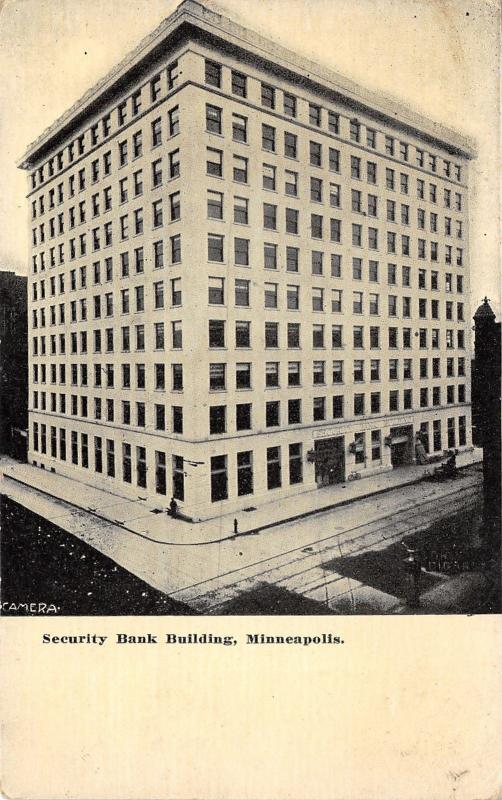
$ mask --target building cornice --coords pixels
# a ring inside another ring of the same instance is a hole
[[[273,72],[285,74],[322,93],[330,95],[333,101],[340,102],[357,112],[365,113],[395,128],[404,130],[462,157],[470,159],[476,157],[476,146],[474,141],[443,125],[419,114],[406,105],[360,86],[351,80],[319,64],[302,57],[229,19],[194,0],[184,0],[172,14],[166,19],[102,79],[89,90],[34,141],[29,146],[17,166],[28,170],[37,159],[39,153],[48,149],[51,141],[75,125],[89,107],[97,107],[100,101],[122,83],[126,77],[154,59],[169,38],[186,26],[185,35],[202,36],[206,40],[215,42],[221,49],[251,55]]]

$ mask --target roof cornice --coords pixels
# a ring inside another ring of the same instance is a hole
[[[173,13],[168,17],[133,50],[65,112],[34,141],[28,147],[18,166],[22,168],[30,168],[38,153],[49,145],[52,140],[82,114],[88,106],[95,104],[133,69],[147,60],[162,43],[185,23],[221,42],[223,46],[240,49],[271,65],[300,77],[304,81],[331,93],[340,101],[357,110],[368,113],[395,127],[404,129],[466,158],[476,158],[476,143],[471,139],[429,118],[419,114],[406,105],[385,96],[367,89],[334,71],[300,56],[199,3],[195,0],[184,0]]]

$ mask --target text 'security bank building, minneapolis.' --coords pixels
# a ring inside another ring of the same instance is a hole
[[[32,143],[19,166],[28,171],[33,254],[30,266],[30,462],[128,497],[146,496],[158,504],[173,494],[182,512],[197,520],[343,481],[351,470],[368,476],[411,461],[418,432],[430,454],[470,446],[468,263],[468,160],[475,155],[471,141],[278,46],[192,0],[185,0],[136,50]]]

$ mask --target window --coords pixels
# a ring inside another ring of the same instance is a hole
[[[301,424],[301,399],[289,399],[288,402],[288,425]]]
[[[221,81],[222,69],[221,65],[215,62],[205,59],[205,83],[213,86],[217,88],[221,88]]]
[[[386,169],[386,188],[390,190],[394,190],[395,188],[395,173],[393,169],[387,168]]]
[[[299,213],[296,209],[286,208],[285,212],[286,222],[286,233],[298,234],[298,215]]]
[[[294,247],[286,246],[286,270],[293,272],[298,272],[299,266],[299,249]]]
[[[323,251],[312,251],[311,258],[312,274],[317,275],[323,275]]]
[[[224,258],[224,237],[220,235],[208,234],[208,260],[210,261],[223,262]]]
[[[274,322],[265,322],[265,348],[277,348],[279,345],[279,328],[278,323]]]
[[[379,295],[374,293],[370,293],[369,298],[369,313],[372,315],[379,315]]]
[[[180,175],[180,163],[179,150],[175,150],[168,154],[169,164],[169,176],[172,180]]]
[[[371,457],[372,461],[379,461],[381,458],[381,431],[377,430],[373,430],[371,433]]]
[[[235,281],[235,306],[241,306],[248,307],[250,303],[250,290],[249,288],[250,284],[249,280],[237,279]],[[223,285],[221,291],[221,296],[222,298],[220,302],[223,303]],[[222,279],[216,279],[219,280],[224,280]]]
[[[361,159],[355,156],[351,156],[351,177],[354,179],[361,179]]]
[[[280,447],[269,447],[267,450],[267,488],[270,490],[281,486],[281,451]]]
[[[332,325],[332,348],[339,348],[343,347],[342,334],[342,325]]]
[[[338,254],[331,254],[330,260],[331,266],[331,277],[341,277],[341,256]]]
[[[236,404],[236,430],[251,430],[251,404],[247,403],[243,404]]]
[[[206,104],[206,130],[209,132],[220,134],[222,133],[222,109],[218,107],[208,104]]]
[[[233,114],[232,117],[232,137],[234,141],[246,143],[247,141],[247,118],[241,115]]]
[[[350,126],[349,131],[351,141],[360,142],[360,133],[361,125],[355,118],[350,121]]]
[[[370,377],[371,381],[380,381],[380,361],[377,359],[372,359],[370,362]]]
[[[370,227],[368,229],[368,245],[369,249],[378,249],[378,229]]]
[[[283,108],[285,114],[292,117],[296,117],[297,111],[296,97],[286,92],[284,93]]]
[[[322,195],[323,183],[321,179],[317,178],[311,177],[310,182],[310,197],[311,201],[316,202],[322,202]]]
[[[312,311],[324,311],[324,290],[319,287],[312,287]]]
[[[286,293],[287,303],[287,310],[299,310],[300,287],[293,285],[288,285]]]
[[[264,203],[263,206],[263,225],[265,229],[277,230],[277,206],[275,205]]]
[[[381,409],[380,400],[380,392],[372,392],[370,396],[370,406],[372,414],[380,414],[380,407]]]
[[[222,177],[223,173],[223,155],[222,151],[210,148],[207,148],[206,153],[207,151],[206,170],[208,175],[213,175],[218,177]]]
[[[277,308],[278,298],[278,285],[275,283],[264,283],[264,304],[265,308]]]
[[[267,164],[263,164],[262,181],[263,189],[276,190],[276,169],[274,166]]]
[[[215,304],[224,305],[224,278],[216,277],[209,277],[208,290],[208,300],[209,304]]]
[[[333,183],[329,183],[329,201],[331,207],[340,207],[341,203],[341,188],[339,184]]]
[[[302,443],[294,443],[289,445],[289,483],[292,485],[302,483],[303,479],[303,468],[302,447]]]
[[[309,103],[309,121],[311,125],[315,125],[317,127],[321,127],[321,109],[319,106]]]
[[[362,246],[362,226],[358,224],[352,224],[352,245],[358,247]]]
[[[356,393],[354,396],[354,416],[364,415],[365,411],[365,397],[364,393]]]
[[[378,214],[378,199],[376,195],[368,194],[367,202],[368,204],[368,216],[376,217]],[[373,230],[375,229],[370,229]]]
[[[300,362],[296,361],[289,361],[288,364],[288,386],[300,386],[301,382],[301,366]]]
[[[298,173],[289,170],[285,170],[285,194],[291,196],[298,196]]]
[[[267,428],[271,427],[280,426],[280,405],[279,401],[271,401],[265,403],[265,410],[266,426]]]
[[[364,382],[364,360],[355,360],[353,364],[353,378],[354,382]]]
[[[289,349],[300,348],[300,323],[288,323],[287,332],[287,345]]]
[[[311,238],[322,239],[323,235],[323,216],[316,214],[311,214]]]
[[[209,433],[213,435],[216,434],[221,434],[226,432],[226,406],[222,405],[210,406],[209,411]]]
[[[171,364],[172,374],[172,391],[183,391],[183,368],[182,364]]]
[[[275,88],[269,85],[262,83],[261,86],[261,102],[262,106],[273,109],[275,108]]]
[[[393,156],[394,154],[394,139],[392,136],[386,135],[385,138],[385,151],[387,155]]]
[[[322,144],[312,141],[310,141],[309,149],[310,157],[310,165],[320,167],[322,166]]]
[[[218,348],[225,347],[225,322],[221,320],[209,320],[209,348]]]
[[[171,302],[172,306],[181,306],[182,302],[181,278],[176,278],[170,280],[171,286]]]
[[[155,188],[162,185],[163,176],[162,175],[162,159],[158,159],[152,163],[152,187]],[[135,195],[140,194],[142,190],[138,191],[137,187],[135,187]]]
[[[325,384],[325,361],[313,361],[313,385],[320,384]]]
[[[236,364],[236,389],[247,389],[251,388],[251,364],[242,362]]]
[[[297,136],[289,132],[285,132],[284,137],[284,150],[285,156],[290,158],[297,159]]]
[[[343,395],[334,395],[332,401],[332,411],[334,419],[340,419],[344,417],[344,399]]]
[[[331,292],[331,308],[332,312],[342,312],[342,290],[334,289]]]
[[[262,124],[262,147],[263,149],[271,152],[275,152],[276,146],[276,129],[271,126],[266,124]]]
[[[248,199],[239,197],[234,197],[234,223],[248,224]],[[222,201],[223,199],[223,195],[221,195]]]
[[[334,360],[332,363],[332,381],[335,385],[335,383],[343,383],[343,361],[339,360]]]
[[[328,111],[328,130],[336,134],[339,134],[340,121],[340,117],[338,113],[332,111]]]
[[[237,96],[245,98],[247,95],[247,80],[246,76],[241,73],[232,70],[231,75],[231,85],[232,93]]]
[[[243,157],[234,155],[233,158],[233,180],[237,182],[247,183],[248,179],[248,159]]]
[[[222,455],[211,457],[211,502],[217,502],[228,498],[227,461],[227,456]]]

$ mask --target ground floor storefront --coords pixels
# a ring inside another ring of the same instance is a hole
[[[108,429],[103,437],[91,426],[68,420],[66,427],[48,425],[42,416],[31,419],[29,463],[91,485],[96,485],[132,499],[140,498],[158,502],[161,508],[174,498],[178,512],[193,520],[207,519],[338,483],[371,476],[416,462],[418,442],[428,458],[441,455],[447,449],[465,450],[471,446],[470,423],[470,407],[452,408],[349,421],[313,427],[301,427],[193,442],[152,436],[145,432]]]

